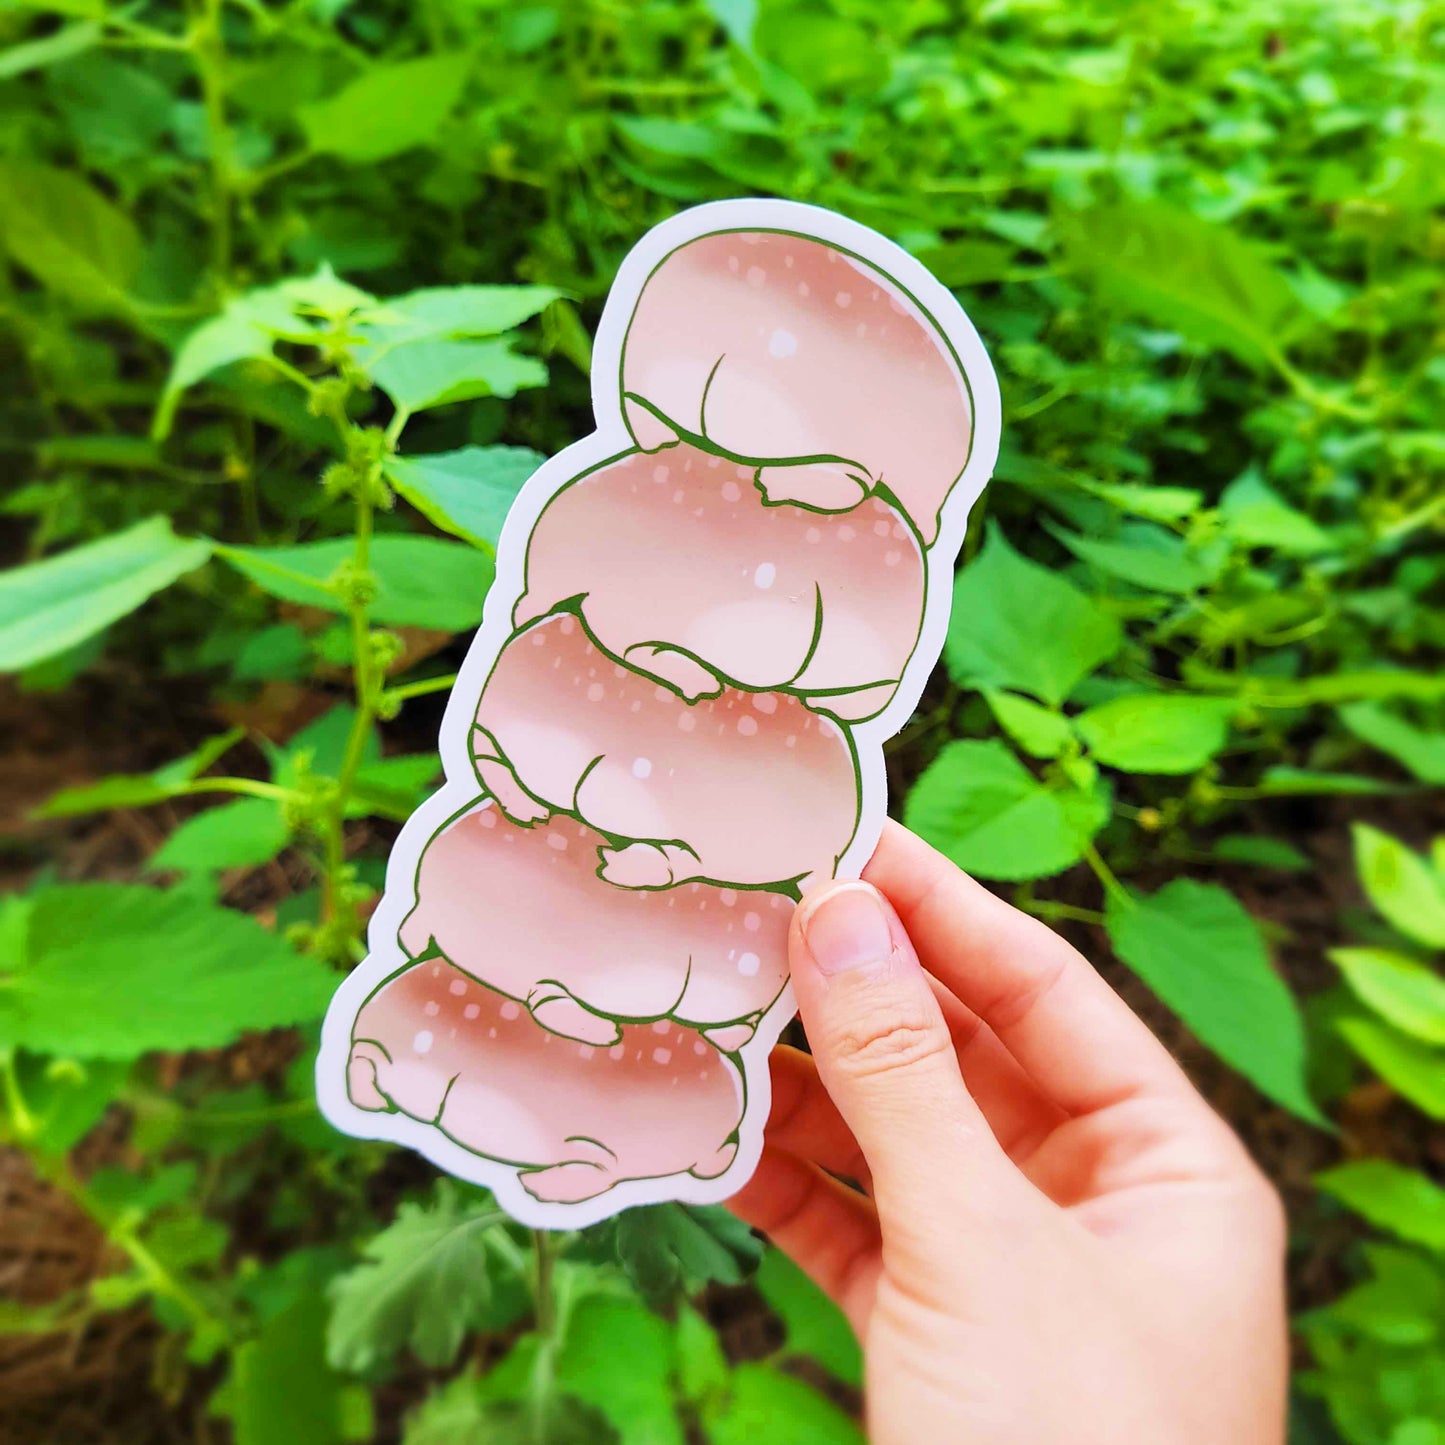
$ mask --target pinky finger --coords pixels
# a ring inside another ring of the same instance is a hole
[[[811,1164],[779,1150],[765,1148],[753,1177],[727,1204],[730,1209],[776,1244],[836,1302],[860,1335],[874,1300],[881,1263],[881,1236],[876,1212],[870,1201]]]

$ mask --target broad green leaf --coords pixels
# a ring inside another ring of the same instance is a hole
[[[1078,558],[1109,575],[1118,577],[1136,587],[1180,595],[1195,592],[1216,580],[1219,569],[1217,564],[1194,553],[1179,539],[1157,527],[1141,523],[1132,525],[1118,540],[1093,539],[1050,525],[1049,532]]]
[[[1364,890],[1375,907],[1398,930],[1413,940],[1433,948],[1445,948],[1445,878],[1425,860],[1394,838],[1362,822],[1352,828],[1356,867]]]
[[[1445,732],[1425,732],[1377,704],[1363,701],[1339,707],[1339,716],[1349,730],[1362,740],[1394,758],[1422,782],[1445,786]]]
[[[255,867],[275,856],[289,841],[289,831],[279,803],[262,798],[245,798],[205,810],[180,825],[147,862],[147,869],[154,872],[175,871],[186,873],[206,872],[239,867]]]
[[[1283,765],[1276,765],[1266,768],[1255,787],[1260,797],[1329,796],[1367,796],[1387,794],[1398,790],[1392,785],[1365,775],[1326,772]]]
[[[1337,1030],[1355,1052],[1393,1089],[1434,1119],[1445,1120],[1445,1050],[1430,1047],[1373,1018],[1347,1016],[1336,1021]]]
[[[456,633],[476,626],[493,573],[492,558],[475,548],[436,538],[388,533],[372,539],[369,564],[377,579],[378,590],[369,614],[374,622],[396,626],[415,626]],[[350,561],[355,547],[349,538],[334,539],[285,547],[217,547],[217,554],[270,594],[289,601],[341,612],[344,604],[326,585],[341,566]]]
[[[943,652],[951,676],[960,686],[1007,688],[1025,692],[1057,708],[1079,681],[1116,652],[1123,638],[1118,621],[1070,583],[1015,551],[997,528],[991,528],[982,552],[955,580],[952,612]]]
[[[1341,1164],[1314,1177],[1316,1187],[1373,1223],[1409,1241],[1445,1253],[1445,1190],[1422,1174],[1385,1159],[1362,1159]]]
[[[1341,947],[1329,951],[1329,958],[1339,967],[1352,991],[1363,1003],[1401,1030],[1425,1042],[1445,1045],[1445,979],[1412,958],[1394,951],[1371,947]]]
[[[60,790],[32,813],[38,818],[73,816],[110,809],[146,806],[184,793],[189,783],[208,770],[244,736],[244,729],[235,728],[207,740],[192,752],[147,774],[115,775],[88,784]]]
[[[1058,757],[1073,738],[1073,731],[1069,719],[1055,710],[1041,706],[1024,697],[990,688],[984,690],[984,695],[998,723],[1020,748],[1036,758],[1050,759]]]
[[[95,1061],[81,1062],[71,1059],[49,1059],[22,1052],[15,1061],[20,1092],[38,1131],[25,1146],[53,1156],[67,1152],[87,1134],[118,1095],[131,1068],[130,1062]]]
[[[495,336],[521,325],[563,294],[551,286],[460,285],[416,290],[382,302],[362,331],[378,348],[432,336],[461,337]]]
[[[477,546],[496,548],[505,516],[520,489],[544,459],[540,454],[522,446],[467,447],[457,451],[407,458],[394,457],[387,465],[387,478],[400,494],[437,526]]]
[[[395,755],[359,769],[355,779],[352,798],[347,809],[347,816],[381,815],[403,822],[420,802],[425,791],[441,772],[440,758],[434,753]]]
[[[401,1445],[528,1445],[526,1432],[513,1429],[512,1411],[506,1406],[498,1407],[483,1394],[474,1375],[461,1374],[432,1390],[416,1411],[407,1416]]]
[[[1104,297],[1127,311],[1173,329],[1199,344],[1228,351],[1246,364],[1259,366],[1281,353],[1311,320],[1285,277],[1252,243],[1191,214],[1153,201],[1091,207],[1070,217],[1062,228],[1067,249],[1075,264],[1092,278]]]
[[[458,52],[393,63],[374,64],[352,82],[324,100],[300,107],[299,117],[313,150],[332,153],[354,162],[375,162],[434,141],[436,132],[458,103],[474,61],[470,52]]]
[[[0,983],[0,1043],[83,1058],[128,1059],[154,1049],[180,1050],[223,1046],[245,1032],[315,1020],[324,1012],[336,979],[324,965],[303,956],[248,916],[210,903],[186,890],[90,882],[47,887],[33,897],[23,948]]]
[[[862,1387],[862,1357],[856,1335],[848,1321],[831,1299],[779,1249],[766,1250],[755,1277],[756,1287],[783,1323],[785,1331],[784,1349],[788,1354],[803,1355],[817,1362],[843,1382],[856,1387]]]
[[[677,1309],[675,1341],[678,1385],[684,1400],[697,1404],[715,1396],[725,1388],[728,1377],[728,1364],[719,1339],[709,1324],[694,1308],[683,1301]]]
[[[496,338],[476,340],[432,337],[391,347],[366,365],[369,375],[397,406],[410,412],[485,396],[510,398],[520,390],[545,385],[548,378],[546,366],[538,359],[518,353],[511,338]]]
[[[1306,1088],[1304,1030],[1294,998],[1272,967],[1256,921],[1225,888],[1178,878],[1152,895],[1109,898],[1105,923],[1116,952],[1201,1040],[1284,1108],[1313,1123],[1324,1122]]]
[[[0,670],[15,671],[74,646],[139,607],[149,597],[208,560],[211,545],[203,540],[177,537],[165,516],[154,516],[112,536],[12,570],[0,578]]]
[[[0,193],[6,200],[0,212],[0,247],[48,289],[85,308],[104,312],[127,311],[130,306],[129,292],[139,266],[142,242],[132,218],[75,172],[15,159],[0,160]]]
[[[1074,727],[1099,761],[1122,770],[1143,773],[1178,774],[1195,772],[1226,746],[1233,705],[1228,699],[1155,693],[1117,698],[1085,711],[1073,720]]]
[[[1051,876],[1079,862],[1094,835],[1108,819],[1108,805],[1097,796],[1072,789],[1051,789],[1038,782],[1001,741],[956,740],[947,744],[914,785],[905,802],[904,822],[966,871],[987,878],[1015,881]]]
[[[465,1191],[444,1180],[438,1184],[433,1204],[402,1203],[393,1222],[365,1246],[362,1262],[330,1284],[331,1316],[327,1334],[327,1357],[334,1368],[361,1374],[389,1363],[400,1350],[408,1347],[422,1363],[436,1368],[451,1363],[469,1331],[504,1327],[524,1304],[517,1270],[521,1260],[504,1229],[505,1217],[479,1191]]]
[[[602,1413],[629,1445],[683,1445],[684,1435],[674,1402],[671,1380],[673,1352],[667,1325],[638,1299],[623,1295],[589,1294],[573,1305],[555,1367],[560,1388]]]
[[[806,1383],[761,1364],[742,1364],[732,1374],[731,1389],[724,1399],[704,1408],[704,1421],[710,1445],[824,1445],[865,1445],[861,1427]]]
[[[1373,1277],[1326,1307],[1334,1322],[1343,1322],[1371,1338],[1394,1345],[1419,1345],[1437,1340],[1445,1314],[1445,1275],[1430,1257],[1392,1245],[1372,1243],[1363,1247]]]
[[[1219,513],[1228,536],[1248,547],[1267,547],[1292,555],[1309,556],[1329,549],[1334,545],[1327,533],[1305,514],[1289,504],[1267,485],[1256,468],[1250,468],[1226,488],[1221,498]]]
[[[1168,486],[1152,486],[1134,483],[1107,483],[1090,480],[1079,483],[1086,491],[1109,502],[1121,511],[1159,522],[1178,522],[1194,516],[1203,506],[1203,493],[1191,488]]]
[[[229,1375],[212,1403],[212,1411],[231,1418],[237,1445],[338,1445],[339,1441],[370,1439],[369,1400],[362,1388],[341,1379],[327,1368],[323,1347],[326,1305],[318,1293],[302,1299],[264,1325],[257,1336],[235,1349]]]

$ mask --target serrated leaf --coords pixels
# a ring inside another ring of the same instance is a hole
[[[664,1304],[681,1290],[694,1290],[711,1281],[735,1285],[744,1278],[740,1261],[757,1259],[760,1247],[748,1227],[721,1207],[666,1204],[633,1208],[587,1231],[595,1249],[617,1261],[635,1287],[649,1300]]]
[[[981,877],[1013,881],[1051,876],[1079,862],[1092,838],[1108,819],[1109,807],[1101,797],[1072,788],[1054,789],[1039,783],[1000,740],[957,740],[947,744],[914,785],[905,802],[904,823],[967,871]]]
[[[467,447],[453,452],[406,458],[393,457],[387,465],[387,478],[400,494],[437,526],[474,545],[495,550],[506,515],[519,490],[544,459],[539,453],[522,446]]]
[[[1445,1190],[1422,1174],[1386,1159],[1364,1159],[1345,1163],[1315,1176],[1316,1187],[1377,1226],[1411,1242],[1438,1251],[1445,1251]]]
[[[102,312],[128,311],[130,304],[129,291],[139,267],[142,246],[140,234],[130,217],[77,173],[19,159],[0,160],[0,192],[6,199],[0,215],[0,247],[49,289],[84,308]]]
[[[185,873],[207,872],[240,867],[255,867],[275,856],[289,842],[289,831],[279,803],[262,798],[245,798],[201,812],[180,825],[146,863],[151,872],[177,871]]]
[[[1116,952],[1203,1042],[1284,1108],[1313,1123],[1324,1122],[1306,1087],[1304,1029],[1295,1000],[1271,964],[1256,921],[1225,888],[1178,878],[1152,895],[1109,898],[1105,924]]]
[[[431,337],[391,347],[365,365],[370,377],[398,407],[412,413],[447,404],[487,396],[511,398],[520,390],[546,385],[548,377],[547,367],[538,359],[517,352],[512,338],[466,339]]]
[[[364,1247],[363,1262],[330,1284],[331,1315],[327,1335],[327,1357],[334,1368],[361,1373],[389,1364],[398,1352],[408,1347],[423,1364],[436,1367],[450,1364],[469,1331],[502,1327],[517,1315],[524,1302],[515,1270],[515,1248],[505,1234],[505,1217],[487,1198],[473,1191],[466,1194],[443,1180],[431,1205],[402,1203],[393,1222]]]
[[[1362,886],[1374,906],[1402,934],[1432,948],[1445,948],[1445,878],[1426,861],[1392,836],[1361,822],[1352,828],[1355,862]]]
[[[1123,639],[1118,621],[1067,581],[1017,553],[997,528],[991,528],[982,552],[955,580],[952,612],[943,652],[950,675],[960,686],[1005,688],[1023,691],[1057,708],[1078,682],[1115,653]]]
[[[154,516],[112,536],[9,571],[0,581],[0,670],[14,671],[67,650],[138,608],[147,598],[207,561],[211,545],[203,540],[177,537],[165,516]]]
[[[1229,699],[1156,693],[1117,698],[1089,709],[1072,720],[1075,729],[1101,763],[1131,772],[1169,774],[1194,773],[1225,747],[1234,705]]]
[[[436,132],[458,103],[473,63],[470,53],[459,52],[394,63],[375,64],[327,99],[300,107],[300,119],[312,150],[331,153],[356,162],[376,162],[433,141]]]
[[[1300,334],[1310,319],[1286,278],[1254,244],[1184,211],[1153,201],[1091,207],[1070,217],[1061,229],[1072,261],[1090,276],[1106,298],[1132,313],[1176,330],[1194,342],[1228,351],[1246,364],[1261,367]]]
[[[223,1046],[247,1031],[309,1021],[322,1016],[336,980],[324,965],[295,953],[286,943],[243,914],[213,905],[190,892],[108,883],[88,883],[45,887],[32,900],[22,949],[0,981],[0,1043],[81,1058],[130,1059],[154,1049],[180,1050]]]
[[[1057,711],[1040,705],[1024,697],[994,689],[984,689],[984,695],[995,718],[1002,728],[1017,745],[1032,756],[1043,759],[1057,758],[1073,737],[1073,730],[1069,719]]]
[[[852,1327],[833,1301],[788,1257],[776,1248],[765,1251],[755,1278],[756,1287],[785,1326],[785,1353],[808,1356],[846,1384],[861,1388],[863,1377],[862,1354]]]
[[[1394,758],[1422,782],[1445,786],[1445,732],[1425,732],[1376,703],[1361,701],[1338,708],[1340,719],[1349,730],[1363,741]]]
[[[1394,1090],[1434,1119],[1445,1120],[1445,1050],[1433,1048],[1374,1018],[1347,1016],[1336,1021],[1335,1027],[1350,1046]]]
[[[484,597],[493,577],[493,559],[475,548],[436,538],[386,533],[371,540],[370,565],[379,586],[370,614],[374,622],[396,626],[415,626],[450,632],[470,630],[480,619]],[[343,603],[326,585],[338,568],[352,558],[355,546],[348,537],[284,547],[217,547],[217,555],[244,573],[262,589],[281,599],[342,613]]]

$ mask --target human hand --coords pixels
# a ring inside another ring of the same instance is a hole
[[[809,894],[795,916],[789,945],[794,985],[813,1056],[782,1047],[773,1054],[773,1105],[761,1164],[732,1207],[796,1260],[843,1308],[864,1346],[867,1430],[874,1445],[1277,1445],[1284,1440],[1287,1349],[1282,1270],[1285,1225],[1278,1198],[1229,1127],[1206,1105],[1160,1043],[1075,950],[1044,925],[993,896],[904,829],[890,822],[862,882],[836,882]],[[865,1195],[829,1176],[857,1179]]]

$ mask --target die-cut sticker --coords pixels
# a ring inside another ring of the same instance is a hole
[[[491,1188],[506,1210],[530,1226],[576,1228],[638,1203],[722,1201],[739,1189],[755,1168],[770,1103],[766,1057],[795,1009],[786,977],[786,933],[798,897],[825,878],[857,876],[876,844],[887,807],[882,744],[906,722],[943,644],[954,564],[972,504],[992,470],[1000,437],[998,388],[982,344],[954,298],[898,246],[839,215],[790,202],[743,200],[697,206],[649,231],[622,263],[599,324],[591,383],[596,430],[543,465],[518,494],[504,527],[482,622],[455,683],[440,733],[445,785],[408,820],[393,850],[365,961],[339,986],[324,1025],[316,1075],[322,1111],[342,1131],[411,1146],[445,1170]]]

